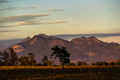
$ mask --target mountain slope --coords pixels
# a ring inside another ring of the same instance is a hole
[[[65,40],[58,38],[57,38],[53,36],[48,36],[44,34],[38,34],[40,35],[36,35],[32,38],[29,38],[29,37],[17,44],[12,46],[15,52],[19,55],[26,55],[31,52],[35,54],[36,56],[37,61],[40,61],[43,56],[51,56],[49,55],[53,52],[50,49],[54,46],[56,45],[61,46],[63,46],[67,48],[67,49],[71,54],[71,61],[77,62],[78,61],[84,61],[89,63],[99,61],[108,61],[115,60],[120,58],[120,44],[114,43],[109,43],[103,42],[99,40],[95,37],[82,37],[73,39],[70,41]]]

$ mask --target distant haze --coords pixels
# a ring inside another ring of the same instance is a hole
[[[111,33],[107,34],[65,34],[57,35],[53,35],[59,38],[61,38],[67,40],[72,40],[74,38],[83,37],[81,36],[89,37],[94,36],[103,41],[108,42],[113,42],[120,43],[120,33]]]

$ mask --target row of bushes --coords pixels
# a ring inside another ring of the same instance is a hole
[[[35,55],[33,53],[29,53],[28,56],[21,56],[19,59],[13,49],[12,48],[8,51],[0,52],[0,65],[3,66],[3,65],[6,66],[13,66],[18,65],[29,66],[27,65],[36,66],[51,66],[55,65],[54,62],[55,61],[48,60],[48,57],[46,56],[43,57],[42,62],[43,63],[37,63],[35,59]],[[105,65],[103,66],[114,65],[120,65],[120,62],[109,62],[103,61],[105,62],[99,62],[93,63],[90,65],[95,65],[100,66]],[[86,65],[84,66],[89,65],[85,62],[78,61],[78,63],[76,64],[72,62],[71,61],[68,65],[67,63],[68,66],[73,66],[78,65],[79,66]]]
[[[85,66],[90,65],[103,66],[109,66],[116,65],[120,65],[120,62],[110,62],[102,61],[104,62],[99,62],[88,64],[85,62],[81,62],[79,60],[77,64],[73,63],[68,64],[73,66],[77,65],[80,66],[84,65]]]

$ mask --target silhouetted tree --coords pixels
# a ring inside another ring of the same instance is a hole
[[[103,62],[98,62],[91,64],[94,65],[101,66],[105,66],[109,65],[109,63],[105,61]]]
[[[25,66],[29,65],[29,58],[26,56],[21,56],[19,59],[20,65],[25,65]]]
[[[85,62],[78,61],[77,65],[79,66],[86,65],[88,64]]]
[[[47,61],[47,66],[53,66],[54,64],[54,62],[50,60]]]
[[[17,65],[18,59],[16,54],[13,49],[14,48],[10,48],[9,51],[10,52],[4,51],[4,52],[0,54],[1,57],[0,57],[4,64],[5,65]]]
[[[49,61],[47,56],[44,56],[42,60],[44,66],[53,66],[54,64],[54,62],[50,60]]]
[[[102,65],[101,62],[96,62],[95,65],[101,66]]]
[[[46,56],[44,56],[42,60],[44,66],[47,66],[48,57]]]
[[[70,64],[69,62],[69,66],[75,66],[75,63],[71,62]]]
[[[70,54],[66,49],[65,47],[60,48],[57,46],[54,47],[50,49],[54,52],[51,54],[51,57],[55,55],[55,59],[58,57],[60,61],[61,65],[65,66],[63,65],[70,63],[70,58],[69,60]]]
[[[113,65],[112,66],[117,64],[114,62],[110,62],[109,65]]]
[[[36,66],[42,66],[42,63],[37,63]]]
[[[29,53],[28,56],[21,56],[19,59],[20,65],[30,65],[31,66],[36,65],[36,60],[34,59],[35,55],[33,53]]]
[[[35,55],[33,53],[29,53],[28,55],[29,61],[29,65],[36,65]]]
[[[108,64],[109,63],[105,61],[100,63],[102,64],[100,65],[104,65],[107,66]]]
[[[0,59],[0,66],[4,65],[3,64],[3,63]]]
[[[9,53],[6,51],[5,51],[2,53],[1,53],[0,57],[1,55],[1,60],[3,61],[4,65],[10,65]]]
[[[0,66],[3,65],[2,59],[1,58],[2,52],[0,50]]]
[[[13,65],[17,65],[18,61],[17,55],[16,54],[13,49],[14,48],[10,48],[10,64]]]
[[[4,65],[1,58],[2,52],[0,50],[0,66]]]
[[[120,65],[120,62],[117,62],[116,65]]]

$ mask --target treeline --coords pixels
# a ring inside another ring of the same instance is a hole
[[[49,60],[47,56],[45,56],[41,59],[42,63],[38,63],[35,58],[35,55],[32,53],[30,53],[26,56],[22,56],[18,58],[17,54],[14,52],[13,48],[10,48],[8,51],[0,52],[0,65],[3,66],[15,66],[19,65],[26,66],[51,66],[55,65],[54,62],[55,61]],[[50,58],[54,57],[55,59],[58,58],[61,65],[69,65],[70,63],[70,58],[69,60],[70,54],[66,49],[65,47],[61,47],[55,46],[52,48],[50,49],[54,52],[52,53],[51,54]]]
[[[116,62],[112,62],[114,61],[110,62],[103,61],[101,62],[97,62],[89,64],[88,64],[85,62],[78,61],[77,64],[76,64],[72,62],[68,65],[77,66],[85,66],[89,65],[98,66],[109,66],[120,65],[120,61]]]
[[[15,66],[19,65],[24,66],[55,66],[55,65],[54,61],[50,60],[49,60],[47,56],[45,56],[40,60],[43,62],[39,63],[37,62],[35,58],[35,55],[32,53],[30,53],[26,56],[22,56],[18,58],[17,54],[14,52],[13,48],[10,48],[8,51],[0,52],[0,66]],[[55,60],[57,58],[58,58],[60,62],[60,65],[75,66],[83,66],[92,65],[103,66],[116,65],[120,65],[120,61],[116,62],[109,62],[103,61],[105,62],[99,62],[88,64],[85,62],[78,61],[77,64],[76,64],[72,62],[70,62],[69,56],[70,58],[70,53],[67,51],[65,47],[61,47],[61,48],[57,46],[54,47],[50,49],[54,51],[53,52],[51,55],[51,59],[54,55]]]
[[[111,66],[116,65],[120,65],[120,61],[115,62],[111,61],[113,62],[109,62],[103,61],[104,62],[100,62],[92,63],[92,65],[105,66]]]
[[[46,56],[43,57],[42,62],[43,63],[37,63],[37,61],[35,59],[35,55],[32,53],[30,53],[26,56],[21,56],[19,59],[16,53],[14,52],[13,48],[10,48],[9,51],[0,52],[0,66],[15,66],[19,65],[26,66],[43,66],[41,65],[46,66],[50,65],[48,66],[54,65],[53,61],[48,60],[48,57]]]
[[[36,59],[35,61],[33,53],[29,53],[28,56],[22,56],[19,58],[18,58],[16,53],[14,52],[13,48],[10,48],[9,51],[0,52],[0,65],[10,66],[21,65],[35,65],[36,63]]]

